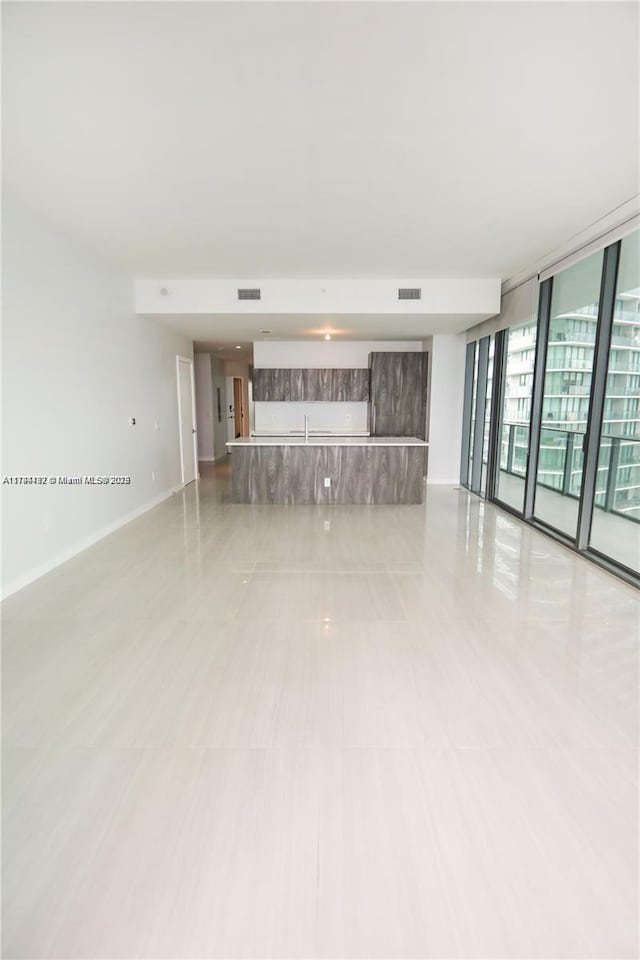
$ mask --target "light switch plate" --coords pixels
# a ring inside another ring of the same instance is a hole
[[[324,480],[324,486],[325,488],[329,488],[331,485],[331,481],[330,477],[325,477]]]

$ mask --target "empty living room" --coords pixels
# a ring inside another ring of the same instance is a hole
[[[630,960],[639,956],[640,328],[640,4],[626,0],[120,0],[2,0],[2,42],[1,955],[8,960],[323,960]]]

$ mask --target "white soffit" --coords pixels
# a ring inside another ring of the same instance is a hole
[[[204,278],[138,278],[135,282],[136,312],[146,315],[163,314],[227,314],[232,313],[273,314],[347,314],[381,313],[416,315],[491,315],[499,310],[501,282],[499,278],[467,279],[399,279],[362,280],[326,279],[240,280]],[[238,291],[246,288],[260,290],[260,300],[239,300]],[[408,287],[420,290],[420,299],[404,300],[399,298],[399,289]]]
[[[471,342],[505,329],[525,323],[536,317],[537,311],[538,284],[536,277],[533,277],[503,295],[499,314],[469,329],[466,336],[467,342]]]

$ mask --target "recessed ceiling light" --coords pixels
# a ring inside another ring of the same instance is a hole
[[[263,329],[258,332],[263,335],[268,335],[272,334],[272,330],[267,329]]]
[[[331,340],[331,335],[327,333],[324,338],[326,342]]]
[[[242,349],[241,345],[236,345],[235,349],[239,350]]]

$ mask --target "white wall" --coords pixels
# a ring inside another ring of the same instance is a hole
[[[176,373],[176,354],[192,356],[192,343],[165,327],[134,314],[132,280],[30,215],[13,201],[3,203],[3,240],[2,475],[20,476],[131,475],[131,486],[3,485],[3,591],[5,595],[64,560],[137,513],[163,498],[180,484]],[[127,424],[130,416],[136,416],[137,426]]]
[[[194,365],[196,400],[197,439],[198,459],[210,461],[214,459],[214,406],[211,356],[207,353],[195,353],[194,358]]]
[[[429,444],[427,477],[429,483],[459,484],[466,343],[464,335],[437,334],[432,337],[430,360],[431,371],[430,376],[431,381],[428,436]]]
[[[225,385],[224,362],[218,358],[211,356],[213,401],[214,447],[214,456],[217,461],[226,455],[226,426],[224,417],[225,397]],[[221,420],[218,419],[218,399],[217,394],[218,388],[220,392]]]
[[[369,354],[375,351],[398,352],[422,351],[422,341],[342,341],[338,340],[326,341],[258,341],[253,343],[253,362],[255,368],[365,368],[369,366]]]
[[[225,381],[224,362],[211,354],[197,352],[194,357],[195,367],[196,405],[198,437],[198,456],[200,460],[207,461],[217,460],[226,455],[226,435],[224,414],[225,402]],[[221,420],[218,419],[218,403],[217,392],[219,388],[221,392]],[[246,378],[247,369],[243,365],[243,374]]]

